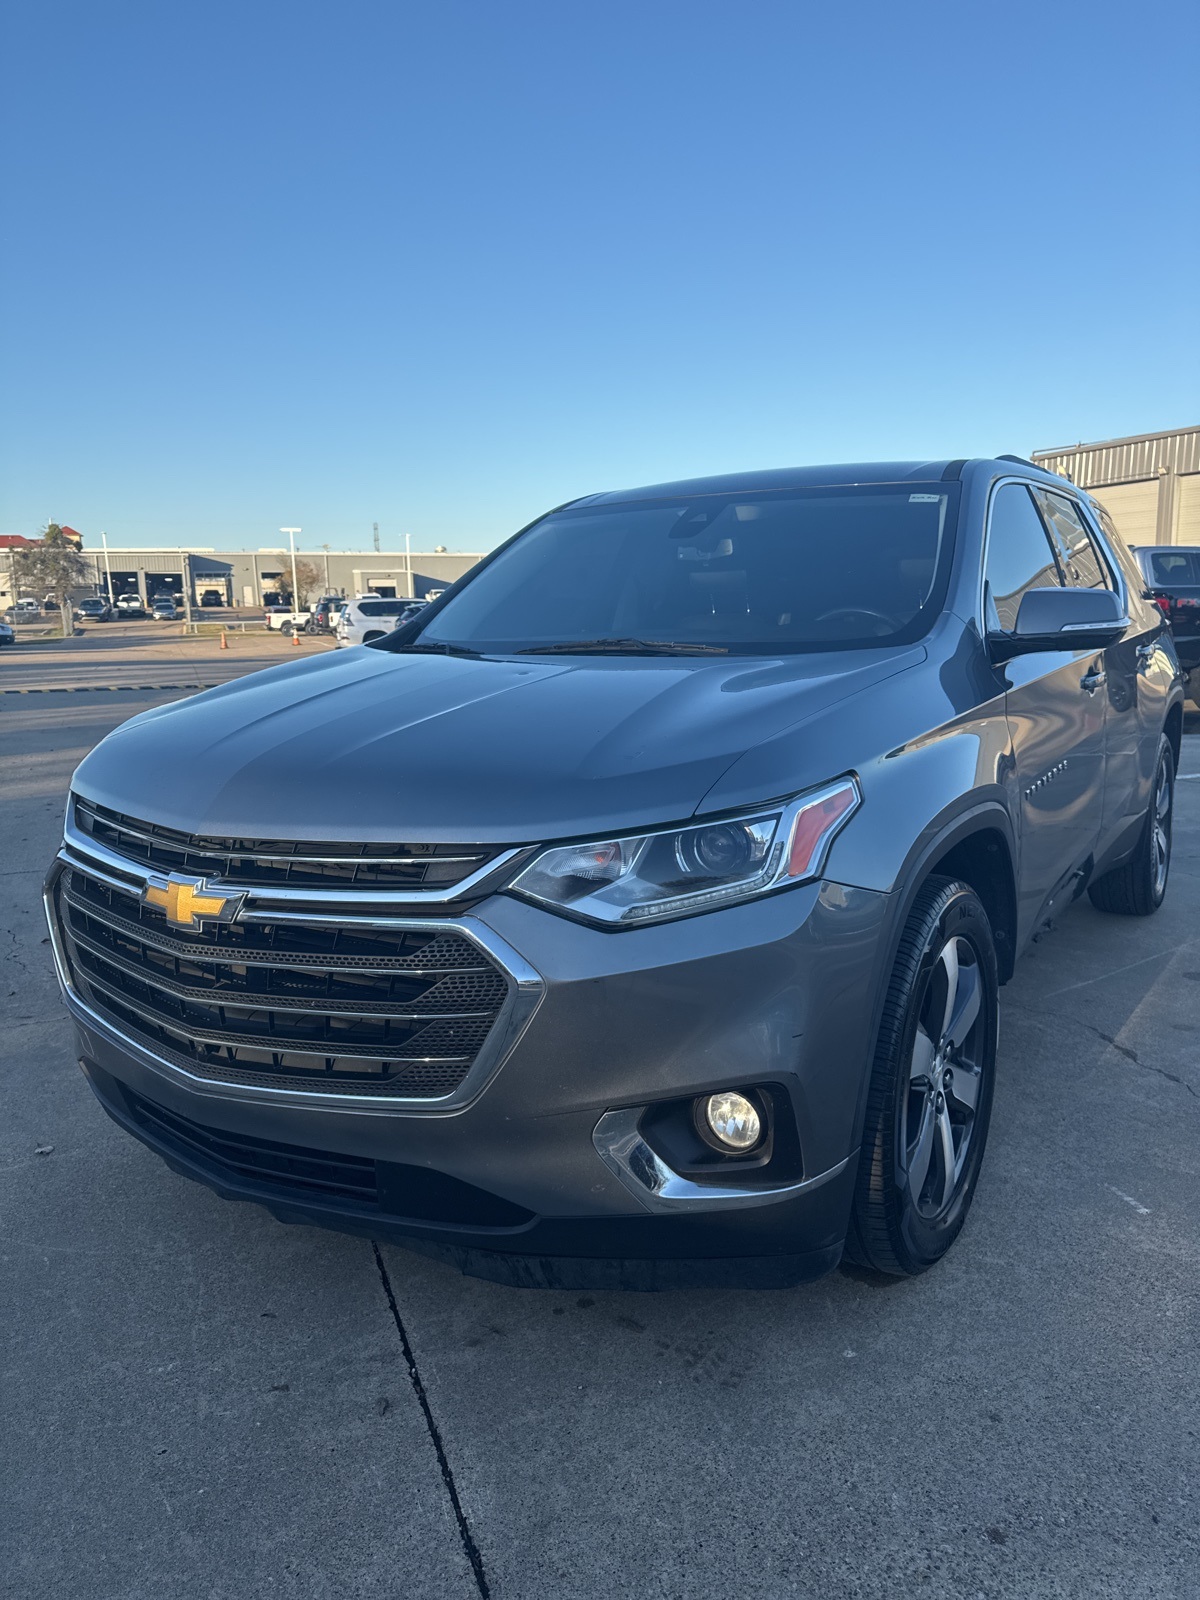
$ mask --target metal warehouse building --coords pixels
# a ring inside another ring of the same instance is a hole
[[[1200,545],[1200,426],[1033,453],[1032,458],[1038,465],[1065,476],[1105,506],[1126,542],[1132,545]]]

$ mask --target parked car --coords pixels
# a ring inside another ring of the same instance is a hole
[[[37,600],[26,597],[17,599],[9,609],[9,613],[13,620],[20,621],[36,620],[42,615],[42,608]]]
[[[16,641],[16,637],[14,629],[8,623],[0,622],[0,647],[14,645]]]
[[[404,597],[384,597],[369,595],[348,600],[340,614],[337,625],[336,638],[339,647],[373,642],[384,637],[396,628],[402,613],[411,606],[412,600]]]
[[[310,633],[326,633],[336,629],[337,620],[346,602],[339,596],[325,596],[317,601],[305,625],[306,631]]]
[[[225,606],[225,598],[216,590],[206,590],[201,594],[199,603],[202,608],[218,608]]]
[[[61,610],[58,600],[52,595],[46,595],[42,602],[42,609],[48,613],[53,612],[57,613]]]
[[[996,1073],[998,992],[1033,935],[1085,890],[1099,910],[1141,918],[1166,895],[1183,694],[1172,638],[1129,553],[1106,535],[1086,493],[1018,458],[762,471],[592,496],[552,511],[490,556],[439,602],[371,648],[256,674],[137,718],[94,748],[75,773],[64,846],[47,885],[56,956],[88,1081],[110,1115],[181,1172],[284,1217],[417,1244],[473,1272],[526,1284],[659,1287],[706,1278],[764,1285],[810,1278],[843,1258],[894,1276],[920,1273],[941,1258],[964,1226],[984,1156]],[[387,623],[395,603],[358,599],[347,612]],[[180,990],[180,958],[205,981]]]
[[[1152,596],[1168,621],[1182,669],[1186,675],[1190,698],[1200,709],[1200,547],[1189,546],[1163,547],[1134,547],[1133,553]]]
[[[101,597],[89,597],[80,601],[75,611],[76,618],[86,621],[99,622],[107,622],[112,617],[112,609],[107,600]]]
[[[168,621],[177,620],[179,615],[173,597],[169,596],[158,596],[152,601],[151,612],[153,620]]]
[[[147,614],[139,593],[128,593],[117,596],[115,607],[115,612],[118,617],[125,619],[143,617]]]

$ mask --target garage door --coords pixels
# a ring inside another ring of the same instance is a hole
[[[1151,479],[1142,482],[1095,488],[1089,488],[1088,493],[1108,510],[1121,536],[1128,545],[1155,544],[1158,494],[1158,479]]]
[[[1187,545],[1200,545],[1200,473],[1181,476],[1178,482],[1178,506],[1174,543]]]

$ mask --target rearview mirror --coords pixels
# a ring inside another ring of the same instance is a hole
[[[1104,648],[1118,640],[1130,624],[1120,598],[1110,590],[1048,587],[1029,590],[1021,600],[1014,628],[1011,632],[992,631],[988,636],[989,653],[996,664],[1020,655],[1042,651],[1066,651]]]

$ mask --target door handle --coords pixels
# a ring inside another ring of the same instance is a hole
[[[1089,694],[1093,693],[1107,682],[1107,672],[1102,668],[1097,668],[1084,676],[1080,681],[1081,688]]]

